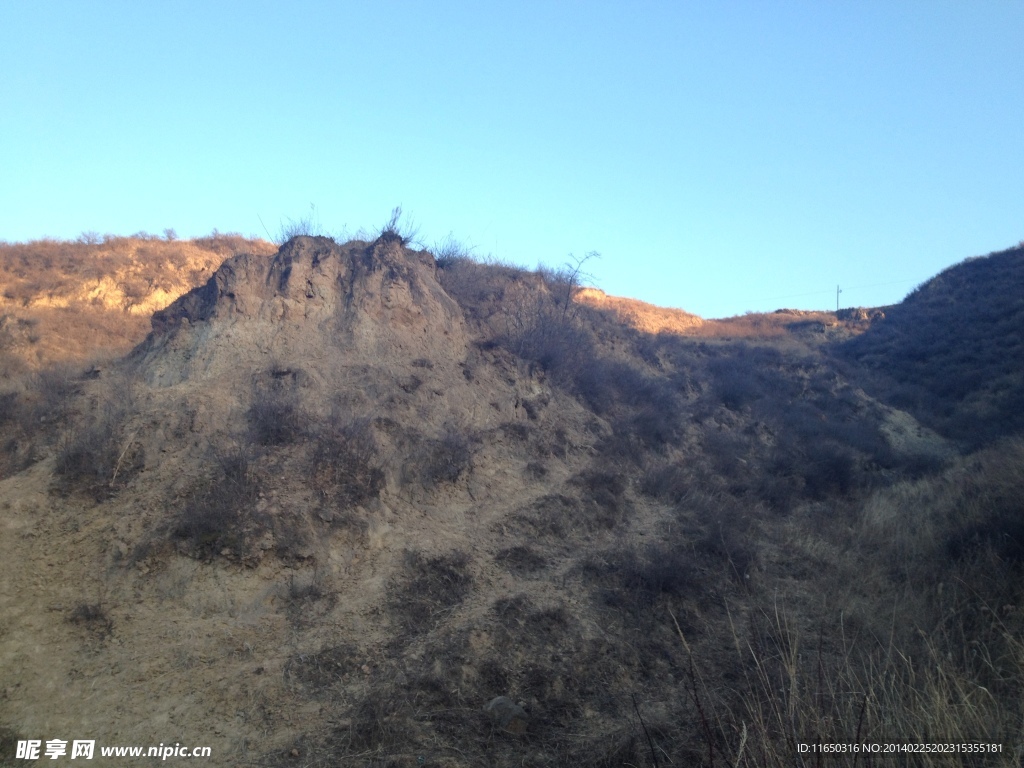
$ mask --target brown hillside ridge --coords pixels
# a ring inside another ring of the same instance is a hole
[[[13,370],[0,383],[0,766],[13,765],[18,740],[95,739],[98,747],[169,744],[211,747],[207,765],[258,768],[397,767],[799,766],[795,744],[917,742],[1000,743],[1005,750],[965,765],[1018,765],[1022,738],[1024,599],[1019,503],[1024,491],[1024,438],[1010,434],[973,452],[860,385],[863,369],[833,357],[834,343],[865,334],[889,317],[788,312],[711,321],[580,288],[572,270],[530,270],[475,261],[451,243],[439,254],[414,249],[390,225],[372,242],[298,236],[276,249],[239,246],[181,295],[152,314],[149,334],[102,364]],[[34,278],[57,285],[69,271]],[[915,766],[949,764],[923,754]]]
[[[63,362],[81,362],[124,353],[141,341],[149,327],[149,318],[183,294],[205,283],[226,257],[244,253],[267,256],[276,250],[272,243],[223,233],[188,241],[164,240],[142,234],[131,237],[107,237],[101,242],[64,242],[49,240],[0,245],[0,379]],[[722,320],[707,320],[680,310],[659,307],[631,299],[610,296],[595,288],[583,288],[574,295],[579,303],[609,311],[618,320],[647,333],[669,332],[717,337],[757,337],[785,335],[788,319],[762,314]],[[843,310],[841,326],[855,329],[853,310]],[[829,328],[835,325],[835,317],[824,321]],[[829,313],[804,313],[824,316]]]
[[[874,322],[885,318],[884,311],[879,309],[851,308],[834,312],[781,309],[771,313],[753,313],[724,319],[708,319],[677,309],[661,307],[633,299],[611,296],[596,288],[584,287],[576,292],[575,299],[582,304],[609,313],[618,321],[644,333],[652,334],[665,333],[708,338],[767,338],[789,336],[797,333],[821,340],[833,341],[863,332]]]
[[[97,355],[123,354],[140,342],[148,330],[150,316],[186,292],[204,283],[228,256],[243,251],[267,255],[277,249],[269,243],[230,235],[217,234],[189,241],[159,240],[152,236],[108,237],[101,242],[65,242],[46,240],[12,244],[0,243],[0,377],[7,375],[8,369],[37,368],[63,361],[86,361]]]
[[[632,299],[610,296],[599,289],[587,287],[581,289],[576,295],[577,300],[587,305],[611,311],[621,321],[640,331],[647,333],[667,332],[672,333],[685,333],[704,324],[704,320],[698,316],[679,310],[660,307]]]

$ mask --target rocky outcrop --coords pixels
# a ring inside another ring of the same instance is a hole
[[[393,241],[337,243],[325,237],[297,237],[285,244],[272,257],[244,254],[228,259],[205,285],[186,294],[153,317],[151,334],[137,352],[151,384],[172,384],[190,377],[222,373],[224,366],[244,365],[249,370],[259,358],[301,362],[328,377],[337,365],[386,363],[406,369],[413,359],[463,359],[467,338],[461,310],[436,281],[434,259],[429,253],[410,251]]]

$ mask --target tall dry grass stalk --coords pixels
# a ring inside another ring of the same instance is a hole
[[[992,675],[1016,688],[1024,678],[1024,643],[1004,626],[1001,639],[1010,653],[974,642],[967,655],[977,663],[966,665],[957,645],[962,638],[942,632],[921,637],[912,654],[896,644],[896,633],[868,647],[848,642],[844,634],[838,647],[828,647],[822,636],[806,639],[783,608],[776,606],[758,616],[748,636],[731,619],[732,638],[742,674],[736,689],[725,692],[703,677],[679,625],[675,626],[688,657],[688,691],[697,711],[704,743],[703,764],[709,766],[753,767],[906,765],[923,767],[956,765],[1019,766],[1024,742],[1020,697],[992,691],[985,684]],[[886,754],[887,745],[932,745],[999,745],[997,752],[902,752]],[[845,752],[822,753],[817,745],[850,745]],[[873,753],[867,745],[879,745]]]

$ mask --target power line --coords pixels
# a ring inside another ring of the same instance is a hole
[[[759,301],[772,301],[793,298],[821,295],[832,295],[832,290],[817,291],[760,298]],[[902,284],[917,282],[914,280],[900,280],[873,284],[854,286],[842,289],[843,292],[862,289]]]
[[[914,280],[902,280],[898,281],[893,281],[889,282],[866,285],[856,286],[843,290],[852,290],[885,286],[909,283],[912,282],[917,282]]]

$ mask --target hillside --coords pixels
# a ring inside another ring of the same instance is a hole
[[[386,227],[373,242],[297,236],[277,249],[254,242],[227,255],[210,275],[152,314],[149,333],[101,365],[10,370],[0,393],[0,764],[33,764],[12,758],[14,742],[30,738],[96,738],[98,746],[174,743],[212,747],[209,764],[229,766],[789,766],[800,762],[797,742],[1001,742],[1003,753],[959,755],[957,765],[1017,765],[1020,758],[1024,666],[1020,497],[1024,497],[1024,439],[1011,429],[973,453],[871,388],[888,346],[869,360],[843,351],[881,336],[894,313],[781,313],[713,321],[582,290],[572,269],[532,271],[475,261],[452,246],[440,255],[411,248],[402,232]],[[949,764],[923,753],[903,764]],[[856,765],[860,756],[844,755],[829,765]],[[19,300],[27,311],[37,300],[29,290]],[[68,342],[58,329],[49,349]]]
[[[874,374],[865,382],[877,394],[950,437],[977,447],[1006,434],[1019,434],[1024,427],[1024,246],[967,260],[926,281],[866,333],[841,345],[839,355]]]
[[[149,328],[149,317],[184,293],[204,283],[226,258],[242,251],[269,254],[276,249],[269,243],[216,233],[208,237],[189,241],[161,240],[142,234],[130,237],[87,238],[90,242],[35,241],[27,243],[0,243],[0,379],[60,362],[85,362],[97,357],[121,356],[141,341]]]

